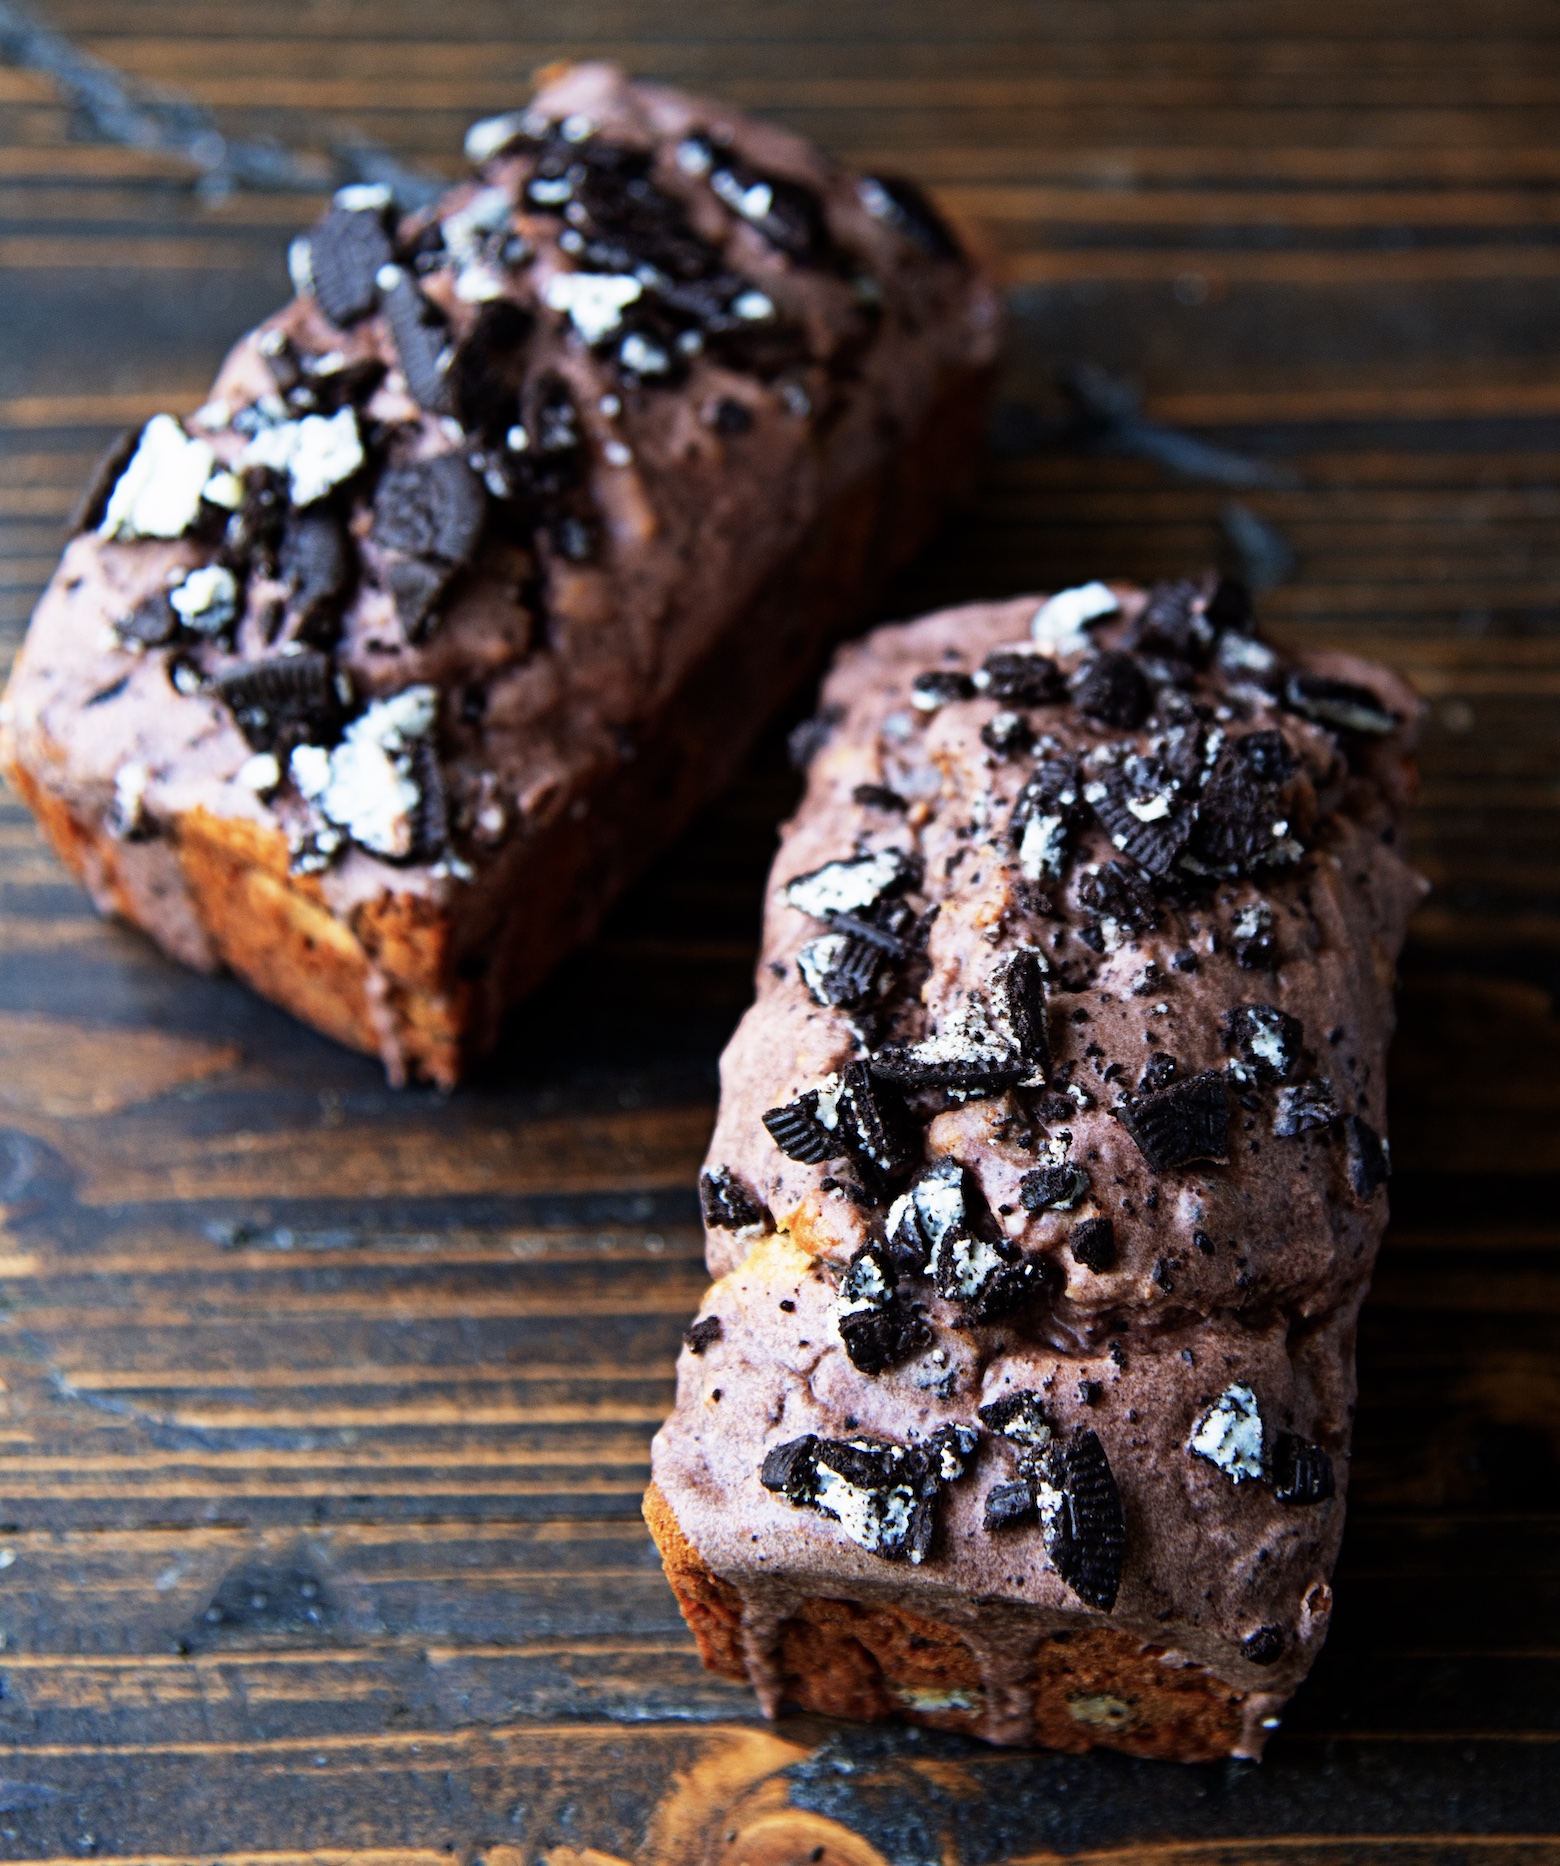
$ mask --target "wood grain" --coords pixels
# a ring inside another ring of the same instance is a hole
[[[1000,253],[1012,286],[1012,351],[979,505],[893,593],[887,613],[1110,574],[1154,578],[1228,556],[1220,515],[1232,496],[1283,535],[1298,567],[1263,603],[1277,634],[1394,660],[1428,700],[1415,854],[1435,886],[1405,957],[1393,1085],[1394,1223],[1361,1332],[1361,1405],[1334,1636],[1263,1766],[1181,1770],[1117,1759],[998,1754],[929,1733],[757,1720],[749,1695],[702,1672],[637,1516],[651,1433],[668,1402],[677,1334],[703,1287],[691,1180],[715,1104],[715,1057],[748,992],[763,872],[794,789],[775,735],[744,778],[513,1026],[483,1078],[454,1098],[387,1092],[375,1071],[224,982],[178,975],[135,936],[97,921],[9,799],[0,821],[0,1858],[262,1866],[760,1866],[1087,1861],[1096,1866],[1539,1866],[1560,1858],[1560,675],[1559,38],[1539,0],[1185,0],[974,0],[974,4],[603,0],[562,13],[521,0],[250,0],[51,0],[49,20],[128,72],[187,89],[233,134],[275,134],[316,151],[357,133],[451,173],[466,121],[522,97],[531,68],[558,56],[618,56],[641,72],[714,88],[823,140],[845,160],[917,172]],[[94,142],[45,78],[0,69],[0,641],[14,647],[94,456],[120,426],[197,402],[226,343],[285,291],[284,240],[314,206],[295,194],[200,202],[177,161]],[[1146,416],[1284,470],[1285,485],[1241,492],[1090,446],[1072,430],[1053,372],[1082,361],[1137,380]]]

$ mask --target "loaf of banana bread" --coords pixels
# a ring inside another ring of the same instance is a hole
[[[0,722],[5,770],[101,908],[135,921],[181,961],[233,970],[306,1021],[408,1073],[448,1084],[494,1038],[500,1014],[596,923],[617,890],[731,774],[765,718],[929,531],[971,473],[999,326],[993,287],[912,183],[844,174],[799,139],[721,106],[585,64],[553,73],[527,109],[473,127],[466,146],[476,174],[432,208],[401,215],[385,189],[347,188],[291,256],[298,297],[232,351],[205,406],[186,422],[160,414],[107,458],[17,661]]]
[[[774,864],[756,1000],[725,1053],[719,1118],[701,1188],[715,1283],[685,1341],[675,1411],[656,1439],[647,1516],[707,1665],[753,1682],[764,1702],[865,1717],[898,1715],[1003,1741],[1186,1758],[1256,1755],[1325,1638],[1347,1486],[1356,1320],[1386,1217],[1385,1073],[1395,960],[1420,889],[1399,844],[1419,704],[1390,672],[1340,655],[1284,656],[1258,637],[1241,587],[1212,577],[1140,590],[1094,583],[1052,597],[965,608],[878,632],[842,652],[823,695],[807,792]]]

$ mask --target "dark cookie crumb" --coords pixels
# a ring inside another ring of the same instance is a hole
[[[1261,1666],[1268,1666],[1275,1663],[1282,1657],[1286,1643],[1282,1629],[1273,1625],[1262,1625],[1246,1636],[1242,1642],[1242,1654],[1250,1663]]]
[[[1034,1485],[1046,1549],[1060,1577],[1082,1599],[1108,1613],[1115,1605],[1126,1552],[1126,1529],[1119,1492],[1103,1447],[1093,1430],[1083,1429],[1062,1442],[1047,1446],[1036,1460]]]
[[[1372,1127],[1359,1116],[1350,1115],[1344,1121],[1346,1153],[1350,1183],[1356,1197],[1362,1201],[1368,1201],[1390,1176],[1390,1163],[1386,1144]]]
[[[378,273],[392,260],[392,249],[382,210],[332,208],[308,235],[309,275],[313,298],[330,322],[340,327],[347,327],[371,313],[379,303]]]
[[[748,433],[755,423],[752,412],[746,404],[728,396],[720,398],[715,407],[711,424],[717,432],[727,436],[733,436]]]
[[[1284,688],[1284,702],[1292,710],[1316,722],[1344,731],[1371,736],[1380,736],[1394,732],[1401,722],[1369,688],[1313,674],[1294,672],[1289,675]]]
[[[987,1429],[1018,1444],[1038,1449],[1051,1440],[1053,1427],[1045,1412],[1043,1396],[1034,1389],[1018,1389],[978,1408],[977,1415]]]
[[[1274,1495],[1278,1502],[1294,1505],[1314,1505],[1335,1496],[1335,1475],[1331,1458],[1325,1449],[1286,1432],[1278,1435],[1273,1448],[1270,1467]]]
[[[711,1345],[721,1339],[723,1331],[720,1317],[711,1315],[695,1322],[684,1331],[682,1339],[689,1351],[701,1357]]]
[[[1032,1524],[1038,1520],[1038,1512],[1032,1488],[1027,1481],[1017,1480],[996,1485],[987,1494],[984,1504],[983,1527],[988,1533],[1014,1527]]]
[[[1277,1137],[1290,1138],[1306,1132],[1330,1127],[1341,1113],[1331,1080],[1319,1076],[1280,1090],[1273,1120],[1273,1132]]]
[[[1099,1217],[1082,1221],[1074,1227],[1069,1239],[1069,1247],[1074,1258],[1080,1265],[1096,1273],[1108,1271],[1115,1263],[1116,1247],[1113,1221],[1107,1218]]]
[[[1020,1194],[1024,1208],[1033,1213],[1069,1209],[1088,1191],[1090,1182],[1087,1172],[1075,1165],[1061,1164],[1035,1169],[1023,1175],[1020,1184]],[[1066,1118],[1074,1112],[1069,1102],[1062,1118]]]
[[[1300,1020],[1270,1004],[1238,1005],[1224,1014],[1223,1027],[1226,1047],[1237,1052],[1246,1066],[1253,1071],[1258,1082],[1267,1085],[1288,1080],[1298,1062],[1303,1044],[1303,1027]]]
[[[989,654],[973,679],[974,687],[992,699],[1013,706],[1031,707],[1057,703],[1066,696],[1066,683],[1055,661],[1045,656],[1014,651],[999,650]]]
[[[960,672],[947,670],[928,670],[915,676],[911,684],[911,703],[919,710],[932,711],[944,705],[970,699],[976,691],[971,676]]]
[[[767,1215],[764,1208],[747,1185],[726,1166],[719,1166],[702,1174],[699,1185],[701,1210],[706,1225],[735,1231],[767,1224]]]
[[[1084,664],[1072,683],[1073,701],[1081,713],[1102,723],[1126,730],[1135,730],[1148,713],[1152,696],[1148,682],[1139,664],[1130,654],[1118,651],[1106,651],[1096,655]]]
[[[1224,1162],[1228,1156],[1228,1102],[1224,1079],[1218,1071],[1209,1070],[1134,1101],[1117,1110],[1117,1116],[1151,1167],[1160,1172],[1197,1160]]]
[[[809,1508],[839,1523],[850,1539],[882,1559],[920,1564],[931,1551],[936,1531],[935,1504],[941,1488],[961,1477],[980,1437],[976,1427],[952,1423],[939,1428],[920,1444],[904,1446],[870,1436],[837,1441],[810,1434],[772,1448],[761,1463],[760,1482],[796,1507]],[[830,1503],[831,1496],[850,1505],[843,1516]]]

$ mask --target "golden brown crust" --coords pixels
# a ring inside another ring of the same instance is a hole
[[[1163,1651],[1110,1628],[1081,1628],[1045,1637],[1037,1650],[1032,1675],[1033,1740],[1037,1745],[1078,1754],[1098,1745],[1153,1759],[1199,1761],[1228,1757],[1242,1733],[1242,1695],[1200,1666],[1168,1663]],[[978,1734],[983,1688],[979,1659],[959,1627],[903,1609],[810,1596],[781,1625],[778,1644],[784,1701],[806,1711],[869,1721],[896,1717],[938,1728]],[[652,1483],[642,1508],[668,1578],[706,1667],[719,1676],[745,1683],[740,1595],[710,1570],[683,1533],[664,1494]]]

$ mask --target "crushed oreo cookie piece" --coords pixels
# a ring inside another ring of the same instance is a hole
[[[1223,1025],[1226,1047],[1236,1052],[1261,1084],[1268,1085],[1288,1080],[1298,1063],[1303,1043],[1303,1027],[1300,1020],[1269,1004],[1238,1005],[1224,1014]]]
[[[1033,1484],[1046,1550],[1059,1576],[1082,1600],[1106,1612],[1114,1609],[1126,1554],[1126,1527],[1119,1492],[1103,1446],[1094,1431],[1086,1429],[1046,1447],[1036,1460]]]
[[[977,1416],[988,1430],[1030,1450],[1037,1450],[1051,1441],[1054,1435],[1054,1427],[1046,1415],[1043,1396],[1033,1389],[1019,1389],[978,1408]]]
[[[856,1060],[841,1072],[840,1119],[850,1152],[866,1179],[874,1179],[881,1184],[897,1178],[914,1164],[920,1153],[920,1135],[909,1119],[898,1091],[890,1084],[877,1080],[866,1062]]]
[[[278,562],[281,578],[288,585],[290,606],[299,619],[299,636],[322,648],[332,645],[339,622],[340,610],[350,593],[357,559],[344,524],[333,512],[316,508],[289,516],[280,547]]]
[[[1242,1640],[1242,1655],[1252,1664],[1265,1667],[1274,1664],[1282,1657],[1286,1643],[1282,1629],[1273,1625],[1261,1625]]]
[[[374,540],[380,547],[413,556],[435,558],[449,565],[469,562],[480,536],[486,512],[486,498],[481,481],[458,454],[446,454],[385,472],[374,498]]]
[[[768,1110],[760,1117],[781,1153],[802,1164],[819,1165],[843,1157],[846,1151],[844,1135],[840,1125],[838,1104],[840,1091],[837,1078],[831,1078],[822,1088],[809,1090],[791,1102]]]
[[[1207,1070],[1127,1104],[1117,1110],[1117,1117],[1154,1171],[1163,1172],[1193,1161],[1225,1162],[1228,1157],[1228,1101],[1224,1078],[1219,1071]]]
[[[1187,579],[1154,584],[1147,604],[1135,623],[1131,636],[1132,648],[1198,666],[1205,666],[1215,644],[1216,629],[1207,616],[1201,588]]]
[[[1367,1202],[1390,1177],[1390,1160],[1387,1144],[1364,1119],[1355,1114],[1345,1118],[1344,1131],[1347,1166],[1351,1186],[1356,1198]]]
[[[929,257],[939,259],[957,259],[963,256],[955,235],[916,182],[899,176],[881,174],[862,178],[858,184],[858,196],[870,216],[892,229]]]
[[[1238,911],[1231,929],[1231,945],[1238,965],[1245,969],[1270,969],[1276,964],[1277,956],[1274,915],[1271,907],[1265,900],[1247,903]]]
[[[313,649],[248,663],[228,671],[212,682],[210,692],[227,706],[253,751],[274,753],[285,766],[287,755],[296,744],[330,744],[340,728],[341,708],[329,656]]]
[[[394,280],[386,283],[386,274],[381,277],[382,304],[409,392],[421,407],[437,415],[453,412],[448,370],[450,358],[447,329],[441,314],[423,295],[410,275],[396,267]]]
[[[997,650],[988,655],[971,680],[975,689],[992,699],[1009,705],[1028,707],[1057,703],[1066,697],[1066,681],[1055,661],[1047,656],[1012,650]]]
[[[933,712],[945,705],[971,699],[976,691],[970,675],[961,672],[937,669],[923,672],[915,676],[911,683],[910,704],[919,711]]]
[[[956,1422],[937,1427],[922,1444],[929,1474],[942,1483],[950,1483],[964,1476],[969,1462],[980,1442],[980,1431],[969,1423]]]
[[[831,924],[836,930],[805,943],[797,952],[798,971],[816,1004],[856,1009],[870,1002],[888,983],[887,966],[910,956],[907,941],[914,929],[915,915],[908,903],[893,899],[879,901],[859,915],[842,913],[831,916]]]
[[[265,466],[251,466],[243,475],[243,500],[227,522],[222,549],[222,559],[241,577],[253,569],[264,575],[276,574],[280,549],[290,511],[289,482],[286,474]]]
[[[1114,845],[1157,879],[1168,877],[1191,840],[1195,810],[1183,797],[1181,783],[1157,761],[1134,753],[1085,782],[1083,795]]]
[[[1033,1213],[1051,1210],[1068,1210],[1089,1191],[1090,1181],[1087,1172],[1078,1166],[1064,1163],[1045,1166],[1025,1173],[1020,1182],[1020,1196],[1025,1209]]]
[[[169,601],[166,591],[157,591],[143,600],[126,616],[116,619],[113,626],[121,645],[145,649],[165,645],[176,639],[181,629],[181,620]]]
[[[879,947],[841,933],[830,933],[805,943],[797,952],[797,969],[814,1002],[824,1006],[855,1008],[871,998],[886,959]]]
[[[813,190],[800,183],[768,175],[726,152],[718,152],[708,174],[709,187],[726,206],[759,232],[771,244],[798,262],[816,264],[830,256],[832,244],[821,200]]]
[[[1065,871],[1074,832],[1085,813],[1077,767],[1070,759],[1048,759],[1038,765],[1016,800],[1007,838],[1015,853],[1022,876],[1030,882],[1061,878]]]
[[[836,1522],[851,1542],[885,1559],[920,1564],[931,1551],[935,1533],[935,1503],[942,1486],[961,1477],[979,1436],[972,1427],[956,1425],[941,1428],[920,1445],[903,1446],[869,1436],[836,1441],[811,1434],[770,1449],[762,1463],[759,1482],[795,1506],[809,1508]]]
[[[450,390],[457,419],[469,434],[480,434],[491,447],[505,442],[522,420],[522,402],[529,345],[534,331],[534,319],[526,309],[507,299],[499,299],[483,306],[472,329],[459,343],[450,366]]]
[[[1266,730],[1243,735],[1226,746],[1201,794],[1190,853],[1199,866],[1214,873],[1234,876],[1295,863],[1303,853],[1283,791],[1300,766],[1279,731]]]
[[[383,208],[350,209],[337,206],[331,209],[308,235],[308,267],[311,295],[329,321],[343,329],[375,311],[379,301],[378,273],[392,260],[391,242],[384,223]]]
[[[1125,730],[1135,730],[1142,722],[1152,705],[1152,690],[1139,664],[1129,653],[1108,650],[1096,654],[1081,667],[1071,684],[1074,704],[1081,713],[1101,723]]]
[[[808,1434],[769,1449],[761,1465],[760,1481],[766,1489],[783,1494],[790,1501],[797,1504],[810,1503],[814,1476],[813,1460],[820,1441],[815,1434]]]
[[[1175,1056],[1163,1051],[1153,1051],[1139,1078],[1137,1089],[1142,1094],[1154,1092],[1170,1085],[1177,1078],[1178,1068]]]
[[[1283,699],[1288,708],[1304,717],[1337,730],[1370,736],[1382,736],[1395,731],[1402,723],[1369,688],[1315,674],[1292,672],[1285,681]]]
[[[965,1170],[956,1160],[944,1159],[937,1162],[891,1204],[885,1224],[888,1258],[899,1274],[925,1274],[932,1250],[952,1228],[965,1223],[968,1207]]]
[[[142,429],[127,429],[112,441],[95,464],[85,487],[67,521],[67,535],[74,536],[84,531],[96,529],[103,519],[111,496],[137,451],[142,437]]]
[[[859,1371],[875,1376],[909,1359],[930,1345],[934,1335],[918,1306],[905,1302],[891,1302],[879,1308],[865,1309],[840,1318],[838,1330],[849,1360]]]
[[[1096,1273],[1102,1273],[1112,1268],[1115,1262],[1116,1246],[1113,1221],[1102,1216],[1083,1220],[1074,1226],[1069,1238],[1069,1247],[1074,1260],[1084,1267]]]
[[[698,1320],[683,1331],[682,1340],[690,1352],[697,1356],[702,1356],[708,1348],[722,1337],[723,1329],[720,1317],[712,1315]]]
[[[1276,1137],[1290,1138],[1308,1131],[1330,1127],[1341,1113],[1332,1083],[1328,1078],[1316,1077],[1282,1089],[1278,1093],[1272,1128]]]
[[[960,1305],[967,1323],[978,1324],[1000,1319],[1044,1292],[1047,1278],[1041,1260],[1026,1256],[999,1234],[988,1238],[967,1225],[957,1225],[947,1231],[930,1252],[929,1272],[940,1295]]]
[[[1273,1447],[1270,1475],[1275,1499],[1282,1504],[1296,1506],[1312,1506],[1331,1499],[1336,1493],[1336,1482],[1332,1458],[1324,1448],[1301,1439],[1295,1434],[1286,1432],[1278,1434]]]
[[[896,850],[886,850],[873,854],[833,862],[792,879],[782,890],[787,904],[813,918],[826,921],[841,913],[858,914],[885,896],[897,892],[910,884],[916,872],[904,854]]]
[[[1239,1382],[1229,1384],[1197,1421],[1187,1450],[1219,1468],[1236,1485],[1263,1477],[1265,1467],[1264,1428],[1255,1394],[1249,1386]]]
[[[839,1286],[834,1305],[835,1325],[853,1366],[874,1376],[918,1353],[932,1342],[932,1333],[918,1305],[910,1303],[897,1293],[898,1274],[889,1251],[885,1248],[868,1243],[853,1255]]]
[[[1034,735],[1026,721],[1019,714],[1009,711],[999,711],[980,728],[981,742],[999,759],[1015,758],[1029,753],[1034,743]]]
[[[765,1226],[767,1217],[765,1209],[749,1188],[729,1167],[723,1165],[705,1171],[700,1177],[699,1192],[702,1215],[706,1226],[739,1232],[752,1228]]]
[[[994,1485],[984,1500],[983,1528],[988,1533],[1035,1523],[1039,1517],[1032,1487],[1027,1480],[1022,1479]]]
[[[998,1030],[1028,1069],[1022,1080],[1024,1086],[1043,1087],[1051,1064],[1044,974],[1038,954],[1022,949],[995,966],[991,976],[992,1001]]]
[[[1113,862],[1086,869],[1078,883],[1079,904],[1097,916],[1098,923],[1114,934],[1139,934],[1153,930],[1159,923],[1160,911],[1151,888],[1138,872]]]
[[[418,861],[432,861],[445,849],[449,838],[449,806],[442,765],[436,745],[429,736],[414,739],[408,750],[408,775],[416,792],[417,802],[412,816],[410,857]]]
[[[1310,1506],[1327,1500],[1335,1496],[1336,1484],[1332,1459],[1325,1449],[1288,1432],[1276,1436],[1271,1457],[1271,1480],[1276,1500],[1287,1505]]]
[[[416,643],[426,638],[441,598],[452,581],[452,567],[421,559],[396,557],[389,560],[385,568],[384,577],[393,600],[397,616],[408,641]]]
[[[972,990],[955,1010],[942,1019],[937,1033],[911,1045],[886,1044],[872,1054],[871,1067],[876,1076],[911,1087],[942,1089],[961,1096],[983,1095],[1025,1080],[1036,1071],[1015,1046],[1000,1014],[995,1016],[982,994]]]
[[[1220,579],[1207,603],[1205,613],[1210,623],[1220,632],[1231,630],[1244,635],[1252,630],[1254,612],[1251,593],[1247,585],[1239,578],[1226,576]]]
[[[842,910],[832,912],[827,916],[828,924],[854,941],[871,947],[891,960],[902,961],[909,957],[916,934],[917,918],[909,903],[886,896],[857,912]]]

